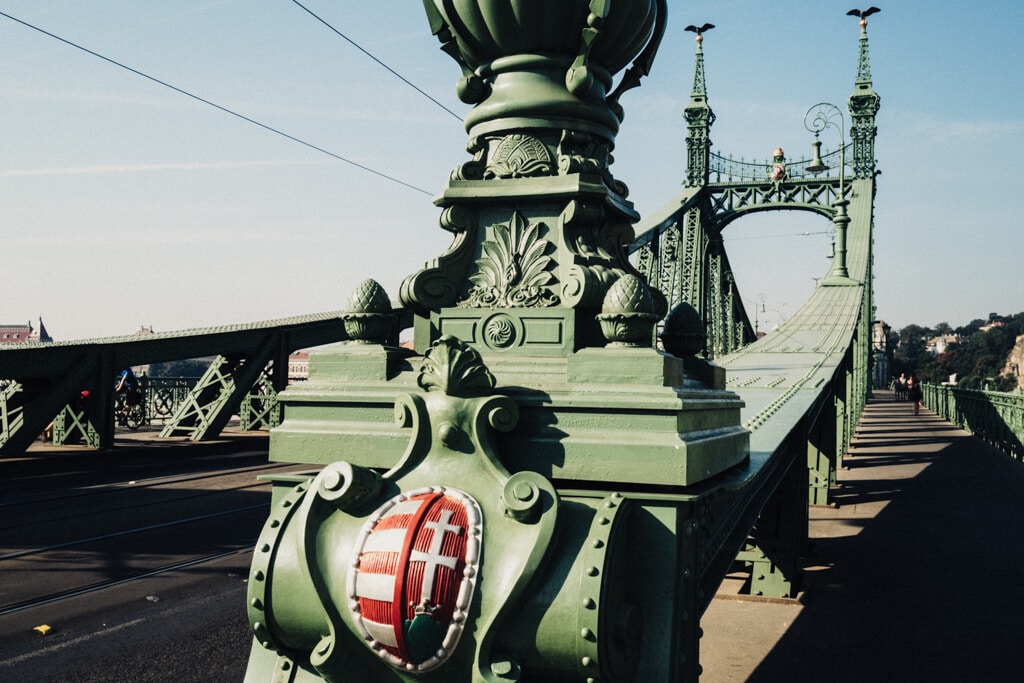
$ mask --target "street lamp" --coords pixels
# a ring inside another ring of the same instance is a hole
[[[844,285],[855,283],[849,277],[846,262],[846,231],[850,220],[847,211],[848,201],[845,197],[845,147],[844,118],[841,110],[831,103],[820,103],[811,107],[806,113],[804,119],[805,128],[815,134],[813,162],[806,169],[815,175],[829,169],[821,160],[819,133],[829,127],[833,127],[840,135],[839,185],[838,198],[834,203],[835,211],[833,221],[836,227],[836,240],[835,257],[829,274],[821,284],[825,286]]]

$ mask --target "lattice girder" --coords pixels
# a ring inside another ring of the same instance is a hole
[[[711,206],[717,224],[721,229],[742,215],[769,210],[801,210],[813,212],[832,220],[835,214],[833,203],[839,199],[839,186],[837,178],[816,180],[795,180],[776,184],[772,183],[754,184],[741,182],[727,183],[717,183],[709,186]],[[850,189],[847,185],[844,194],[849,195]]]

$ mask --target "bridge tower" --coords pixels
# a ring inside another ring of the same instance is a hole
[[[829,154],[822,160],[787,160],[779,148],[774,159],[763,163],[738,161],[713,152],[709,132],[716,118],[708,100],[704,66],[703,31],[697,30],[694,78],[689,103],[685,109],[687,158],[684,190],[661,211],[655,213],[637,227],[640,234],[629,247],[639,270],[666,295],[670,306],[685,302],[694,309],[703,321],[706,333],[705,356],[718,359],[752,342],[757,337],[740,296],[724,246],[723,232],[732,221],[748,214],[770,210],[798,210],[816,212],[834,223],[838,238],[833,266],[822,282],[827,287],[853,284],[845,270],[845,231],[849,223],[847,211],[851,189],[843,177],[848,169],[854,179],[874,176],[874,141],[877,131],[875,120],[880,101],[871,84],[866,23],[862,18],[858,68],[854,91],[847,103],[852,123],[850,144]]]
[[[723,224],[717,220],[709,186],[715,158],[711,151],[710,129],[716,118],[708,101],[703,50],[704,32],[714,27],[706,24],[701,27],[690,26],[687,30],[696,32],[696,50],[693,83],[689,102],[683,113],[687,126],[684,192],[674,201],[674,208],[683,207],[668,218],[654,215],[662,223],[647,231],[631,244],[631,251],[638,252],[636,258],[639,270],[666,295],[670,306],[685,304],[693,308],[705,324],[706,342],[704,353],[711,358],[721,356],[755,340],[755,332],[748,318],[726,255],[722,234]]]

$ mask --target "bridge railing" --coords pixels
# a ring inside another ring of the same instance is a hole
[[[187,398],[198,378],[182,377],[151,377],[144,375],[139,377],[139,387],[142,397],[141,424],[164,424],[171,419],[177,409]],[[82,399],[71,404],[67,404],[54,419],[52,429],[52,439],[54,444],[61,445],[80,443],[94,447],[99,446],[99,435],[94,425],[90,424],[88,417],[89,406]],[[133,422],[132,428],[139,426]]]
[[[709,164],[710,182],[770,182],[775,164],[774,160],[756,161],[748,161],[710,152]],[[827,177],[838,174],[842,156],[841,151],[837,149],[821,156],[821,160],[826,167],[823,171],[810,172],[807,167],[812,163],[813,159],[803,159],[795,161],[786,160],[785,165],[787,178],[806,178]],[[848,177],[852,177],[853,173],[851,164],[853,156],[852,143],[846,145],[846,153],[845,157]]]
[[[1017,460],[1024,460],[1024,394],[985,391],[965,389],[950,385],[938,385],[922,384],[925,405],[944,419],[955,424]]]
[[[186,398],[198,380],[198,377],[154,377],[144,376],[139,378],[146,409],[147,422],[158,422],[162,424],[171,418],[177,408]]]

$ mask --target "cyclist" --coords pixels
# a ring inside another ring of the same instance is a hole
[[[121,372],[118,383],[115,388],[115,393],[120,396],[122,405],[122,410],[118,417],[118,421],[119,425],[123,426],[127,425],[128,418],[131,408],[141,403],[142,397],[139,380],[130,368],[126,368]]]

